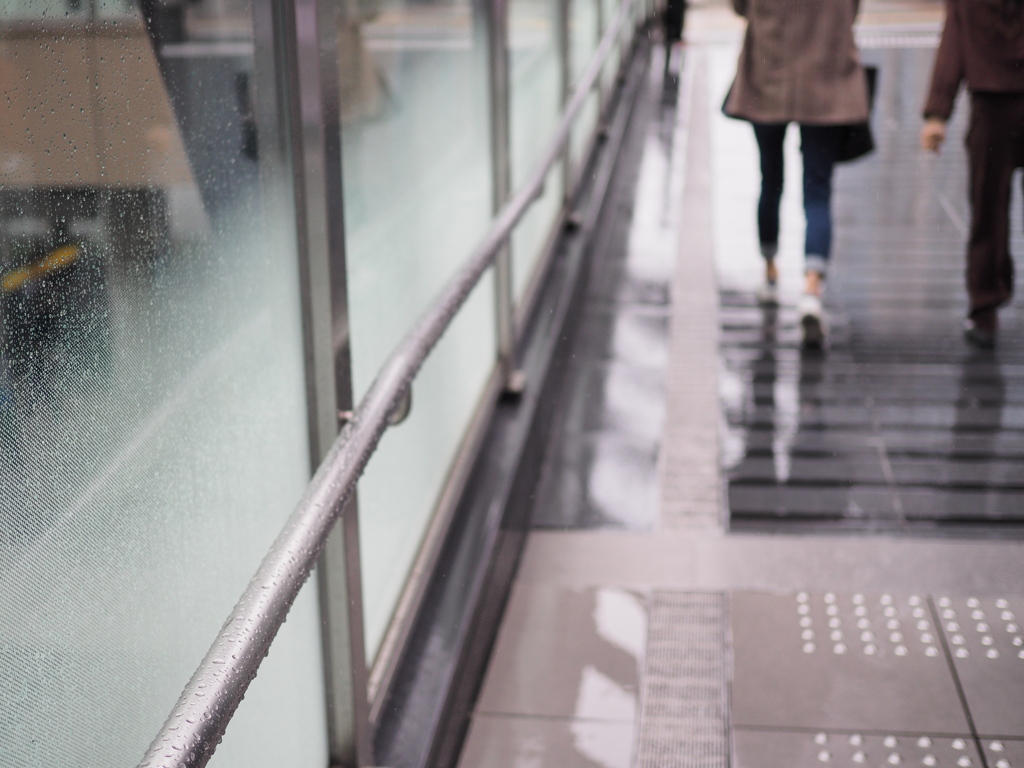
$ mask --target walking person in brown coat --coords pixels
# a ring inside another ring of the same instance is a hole
[[[965,144],[968,152],[971,220],[967,252],[966,280],[970,307],[964,335],[969,343],[982,348],[992,348],[996,341],[998,308],[1010,300],[1013,291],[1014,267],[1009,248],[1009,209],[1013,169],[1024,166],[1024,0],[946,0],[947,16],[935,62],[924,116],[926,121],[920,136],[923,148],[937,152],[946,138],[946,128],[961,82],[966,80],[971,99],[970,122]]]
[[[779,210],[784,177],[783,142],[788,123],[795,122],[800,126],[804,170],[803,193],[807,225],[805,243],[805,284],[799,307],[805,347],[820,348],[826,341],[821,302],[832,239],[831,206],[832,176],[844,127],[867,120],[869,111],[866,83],[853,35],[853,23],[858,10],[858,0],[733,0],[734,10],[748,21],[735,79],[723,110],[728,116],[751,121],[759,147],[762,181],[758,212],[760,248],[765,261],[765,281],[758,295],[762,303],[777,303],[777,271],[775,260],[778,248]]]

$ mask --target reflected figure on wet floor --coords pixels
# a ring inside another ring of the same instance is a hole
[[[804,348],[823,349],[826,333],[821,301],[832,243],[831,199],[833,168],[842,155],[842,145],[849,126],[866,122],[869,114],[868,89],[853,35],[853,23],[859,6],[858,0],[846,0],[833,4],[792,3],[788,0],[733,0],[734,11],[747,18],[747,28],[735,78],[723,108],[726,115],[752,123],[760,152],[762,183],[757,217],[761,252],[765,262],[765,280],[758,297],[764,303],[776,303],[778,273],[775,262],[779,237],[779,212],[784,176],[783,143],[788,124],[794,122],[800,125],[804,168],[803,191],[806,220],[805,259],[805,283],[799,306]]]
[[[924,112],[925,124],[921,132],[921,145],[927,150],[938,152],[945,139],[947,126],[961,82],[965,81],[971,97],[970,125],[966,140],[969,168],[969,195],[971,210],[966,275],[970,309],[965,328],[965,340],[977,347],[990,350],[996,344],[997,310],[1011,299],[1013,289],[1014,269],[1009,247],[1009,210],[1013,172],[1024,165],[1024,0],[946,0],[947,14]]]

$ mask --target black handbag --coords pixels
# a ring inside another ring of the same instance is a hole
[[[836,158],[837,162],[848,162],[867,155],[876,148],[870,123],[870,114],[873,110],[878,70],[877,66],[865,66],[864,70],[868,94],[869,114],[869,119],[863,122],[850,125],[841,126],[839,144]]]

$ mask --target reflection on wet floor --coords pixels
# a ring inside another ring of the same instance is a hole
[[[826,355],[802,354],[792,292],[778,309],[757,306],[753,291],[760,269],[754,258],[739,258],[735,248],[719,246],[717,253],[721,283],[722,360],[721,393],[727,422],[725,448],[732,527],[741,529],[814,530],[953,531],[995,535],[1024,533],[1024,315],[1012,305],[1001,312],[1001,337],[995,353],[968,348],[959,336],[966,307],[962,273],[966,210],[965,158],[961,146],[967,109],[963,99],[953,120],[948,148],[936,159],[918,150],[919,110],[933,55],[932,49],[891,47],[865,51],[864,59],[880,65],[881,78],[874,122],[878,151],[865,160],[838,170],[836,181],[836,240],[827,303],[832,335]],[[799,191],[787,206],[789,291],[797,290],[799,275]],[[753,166],[738,193],[722,192],[734,207],[752,207],[757,183]],[[1014,247],[1021,254],[1019,204],[1016,200]],[[790,147],[791,160],[798,161],[795,145]]]
[[[668,351],[668,333],[671,309],[669,291],[676,245],[670,190],[673,129],[678,82],[673,76],[663,83],[661,67],[652,67],[638,100],[625,141],[594,250],[583,315],[572,350],[560,415],[534,509],[534,525],[559,529],[604,527],[649,530],[655,523],[658,502],[656,469],[664,417],[663,383]],[[661,48],[654,48],[653,60],[661,61]]]

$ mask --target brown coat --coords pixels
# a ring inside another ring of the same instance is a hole
[[[924,111],[926,117],[949,118],[960,83],[965,80],[970,91],[989,93],[1024,93],[1024,9],[1018,6],[1015,12],[1005,6],[1003,0],[947,0],[947,14],[939,49],[937,53],[927,102]]]
[[[794,122],[823,125],[853,124],[867,120],[869,111],[866,82],[853,35],[853,24],[858,8],[858,0],[731,0],[737,13],[747,18],[748,24],[735,79],[724,108],[730,116],[761,123]]]

